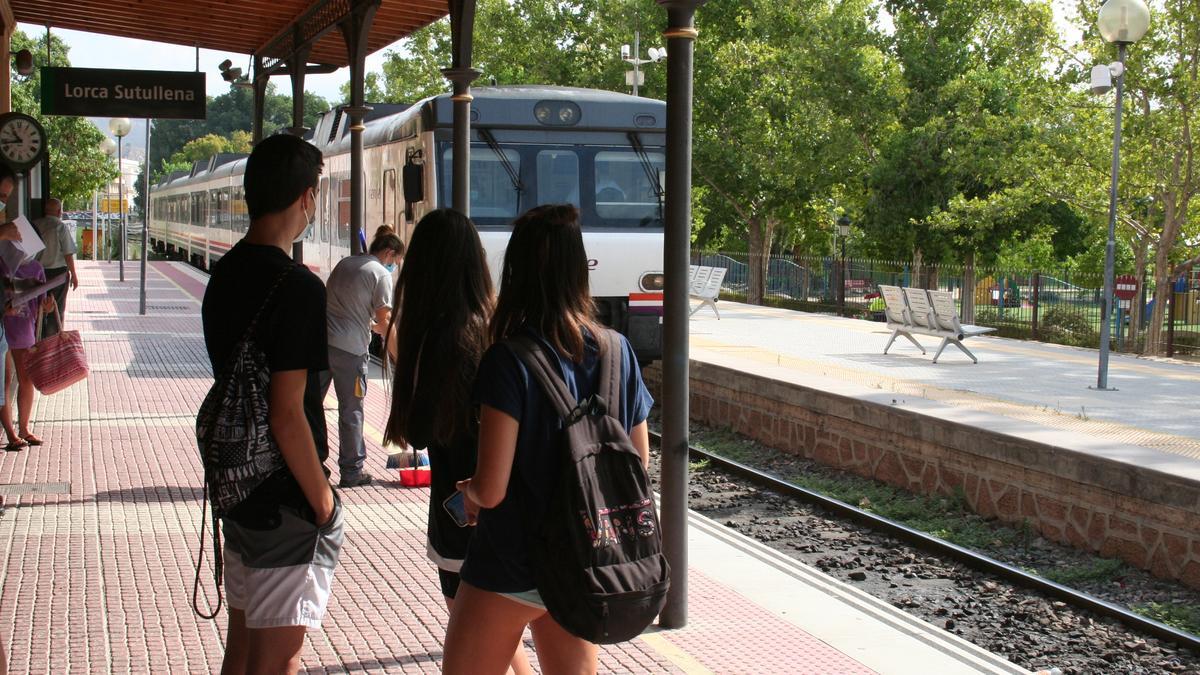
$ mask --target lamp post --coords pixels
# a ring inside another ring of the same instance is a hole
[[[644,82],[644,75],[640,69],[641,65],[658,62],[666,57],[666,49],[651,47],[648,51],[648,59],[640,59],[640,31],[635,31],[634,43],[631,52],[630,45],[626,44],[621,46],[621,59],[633,66],[633,71],[626,71],[626,78],[627,84],[632,86],[632,96],[639,96],[639,86]]]
[[[100,144],[100,149],[107,157],[111,158],[117,151],[117,144],[106,136]],[[100,248],[103,250],[105,259],[107,260],[109,251],[107,244],[107,218],[101,219],[101,241]],[[94,231],[93,233],[94,253],[94,259],[99,260],[99,253],[96,249],[97,243]],[[105,205],[109,203],[110,188],[111,182],[105,187]],[[118,161],[118,170],[120,170],[120,166]]]
[[[122,140],[131,130],[131,121],[127,118],[119,117],[110,119],[109,129],[112,134],[117,137],[119,181],[119,196],[120,240],[119,278],[121,282],[125,282],[124,264],[126,257],[126,236],[125,205],[123,189],[123,159]]]
[[[849,236],[851,228],[851,221],[847,216],[843,215],[837,218],[836,222],[837,232],[840,244],[840,253],[839,276],[838,294],[839,314],[845,315],[845,292],[846,280],[845,247],[846,238]]]
[[[1101,305],[1100,350],[1096,390],[1108,390],[1108,369],[1114,276],[1116,210],[1117,206],[1119,162],[1122,125],[1123,85],[1127,47],[1142,37],[1149,27],[1150,13],[1143,0],[1107,0],[1098,13],[1097,27],[1105,41],[1118,44],[1118,60],[1112,64],[1095,66],[1092,70],[1092,92],[1098,94],[1106,93],[1115,79],[1115,111],[1108,227],[1105,257],[1104,286]]]

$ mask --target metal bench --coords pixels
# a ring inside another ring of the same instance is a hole
[[[964,353],[971,358],[974,363],[978,363],[978,359],[963,345],[962,340],[996,330],[996,328],[961,324],[954,301],[952,293],[948,291],[929,290],[927,294],[933,311],[931,316],[939,329],[947,332],[933,360],[935,364],[945,347],[949,344],[954,344]]]
[[[720,319],[716,304],[723,280],[727,272],[725,267],[697,266],[691,280],[689,298],[701,301],[691,312],[691,316],[706,305],[712,308],[718,319]]]
[[[945,291],[929,291],[922,289],[880,285],[880,290],[885,302],[885,315],[888,326],[893,332],[884,351],[886,355],[897,336],[904,336],[925,353],[925,349],[915,338],[913,334],[927,335],[942,338],[942,342],[933,359],[936,364],[947,344],[953,344],[978,364],[978,359],[963,345],[962,340],[996,330],[993,328],[960,324],[952,293]]]

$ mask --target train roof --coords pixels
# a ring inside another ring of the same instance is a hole
[[[591,131],[634,131],[662,134],[666,127],[666,104],[661,101],[612,91],[548,85],[473,86],[472,127],[538,130],[565,130],[573,127],[543,125],[534,116],[534,107],[540,103],[572,103],[580,107],[579,123]],[[373,147],[413,137],[419,129],[450,129],[453,122],[453,102],[449,92],[424,99],[414,104],[371,104],[372,109],[364,119],[363,147]],[[246,155],[220,154],[207,161],[196,162],[191,171],[174,172],[158,183],[157,188],[173,188],[238,174],[244,170]],[[323,113],[307,138],[327,155],[349,152],[350,138],[345,110],[348,106],[342,105]]]

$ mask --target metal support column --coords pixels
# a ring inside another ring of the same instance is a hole
[[[1108,230],[1106,246],[1104,276],[1104,287],[1101,304],[1100,349],[1096,390],[1108,390],[1108,373],[1110,338],[1110,321],[1112,314],[1112,309],[1115,257],[1115,230],[1118,190],[1119,157],[1120,153],[1124,72],[1115,79],[1115,93],[1114,132],[1111,177]],[[1119,43],[1119,62],[1124,65],[1128,44]]]
[[[307,130],[304,126],[305,102],[304,82],[307,69],[307,63],[308,49],[299,49],[289,60],[288,66],[292,91],[292,126],[288,131],[294,135],[302,138]],[[304,264],[303,241],[292,243],[292,256],[294,261],[299,264]]]
[[[357,6],[340,26],[350,58],[350,106],[345,111],[349,118],[349,128],[351,135],[351,212],[350,251],[353,256],[364,252],[365,192],[362,132],[365,128],[363,122],[365,115],[372,109],[365,106],[364,97],[365,64],[368,47],[368,35],[373,18],[380,3],[374,2]]]
[[[269,79],[263,72],[263,59],[258,56],[253,56],[253,110],[252,133],[252,143],[256,144],[262,140],[265,108],[265,96]]]
[[[145,140],[146,145],[145,168],[146,166],[143,193],[143,225],[141,239],[139,294],[139,315],[147,315],[147,280],[148,252],[149,240],[148,233],[150,225],[151,213],[150,184],[150,159],[151,121],[148,117],[145,121],[146,125]]]
[[[443,70],[443,74],[453,83],[453,94],[452,99],[454,108],[452,202],[453,208],[468,216],[470,215],[469,195],[470,191],[470,152],[471,130],[470,116],[473,97],[470,92],[470,84],[480,76],[480,72],[470,68],[460,69],[451,68]]]
[[[453,208],[466,215],[470,216],[470,143],[471,139],[470,118],[472,98],[470,91],[471,83],[481,75],[472,66],[474,14],[477,0],[450,0],[450,12],[452,39],[452,65],[441,72],[452,83],[454,112],[452,199]]]
[[[688,277],[691,235],[692,115],[694,42],[698,34],[694,27],[694,13],[705,0],[657,0],[668,12],[668,27],[666,31],[668,67],[664,267],[665,283],[664,309],[663,382],[661,505],[664,552],[672,569],[671,588],[658,622],[665,628],[683,627],[687,622],[687,506],[689,415]]]

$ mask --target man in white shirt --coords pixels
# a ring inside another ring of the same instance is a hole
[[[72,291],[78,287],[78,279],[75,268],[74,255],[78,250],[73,234],[61,219],[62,205],[60,199],[52,198],[46,201],[45,215],[33,222],[46,247],[36,256],[39,263],[44,267],[47,281],[69,274],[69,281]],[[65,314],[66,308],[67,282],[50,291],[57,304],[60,314]],[[46,315],[43,336],[57,334],[61,329],[53,315]]]

